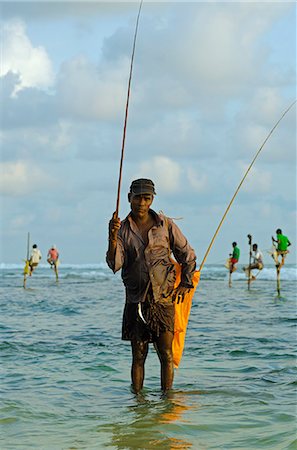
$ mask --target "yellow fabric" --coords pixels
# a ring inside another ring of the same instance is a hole
[[[26,260],[24,270],[24,275],[29,275],[30,271],[29,266],[29,260]]]
[[[173,359],[174,367],[178,368],[182,355],[185,341],[187,326],[191,309],[193,295],[198,284],[200,279],[200,271],[195,271],[193,279],[194,288],[187,294],[186,294],[183,302],[178,304],[175,301],[175,316],[174,335],[172,348],[173,352]],[[175,262],[175,265],[177,276],[175,284],[175,288],[179,285],[180,281],[181,273],[181,266]]]

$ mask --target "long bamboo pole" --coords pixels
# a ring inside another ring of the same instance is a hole
[[[134,58],[136,43],[137,34],[140,14],[143,0],[141,0],[139,7],[136,23],[134,36],[133,43],[131,60],[129,77],[127,95],[124,124],[122,142],[119,174],[117,191],[116,208],[115,214],[117,218],[119,213],[120,196],[122,176],[122,170],[123,166],[124,154],[126,134],[128,115],[129,104],[130,94],[132,75]]]
[[[281,121],[291,108],[296,104],[297,100],[295,100],[284,112],[276,123],[271,130],[263,142],[253,159],[245,173],[229,203],[225,211],[213,236],[201,263],[199,269],[200,273],[201,272],[210,251],[212,247],[222,225],[235,199],[243,183],[255,162],[262,150],[264,146],[270,137]]]

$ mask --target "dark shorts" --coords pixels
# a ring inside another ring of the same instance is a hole
[[[147,301],[141,303],[141,311],[146,323],[144,323],[139,314],[138,309],[138,303],[126,303],[124,309],[122,327],[122,340],[135,340],[145,342],[155,342],[162,332],[170,331],[170,332],[174,333],[174,314],[175,308],[173,303],[170,300],[165,303],[151,303]]]

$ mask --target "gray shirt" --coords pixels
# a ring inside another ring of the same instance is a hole
[[[154,218],[156,224],[148,231],[148,243],[146,247],[136,224],[132,218],[131,213],[123,220],[119,231],[115,256],[115,260],[111,261],[106,257],[107,263],[114,273],[121,269],[122,279],[126,289],[126,301],[129,303],[137,303],[145,300],[147,288],[151,285],[155,302],[164,302],[167,297],[171,295],[174,286],[176,275],[173,261],[171,259],[172,253],[176,260],[182,267],[181,284],[186,287],[192,287],[192,279],[196,266],[196,256],[194,251],[181,231],[173,220],[155,212],[151,209],[150,212]]]

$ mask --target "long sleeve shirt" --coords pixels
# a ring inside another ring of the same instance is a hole
[[[176,276],[174,264],[171,258],[172,254],[176,260],[182,267],[181,280],[181,284],[186,287],[192,287],[192,279],[196,266],[196,256],[194,251],[181,231],[173,220],[155,212],[156,211],[150,210],[155,220],[155,225],[148,231],[148,242],[147,247],[145,244],[137,226],[132,218],[131,213],[122,221],[119,231],[114,261],[110,261],[107,256],[106,260],[108,265],[114,273],[121,269],[122,278],[126,291],[126,303],[136,303],[144,301],[146,292],[149,285],[151,285],[155,302],[161,302],[172,293],[174,286]]]

